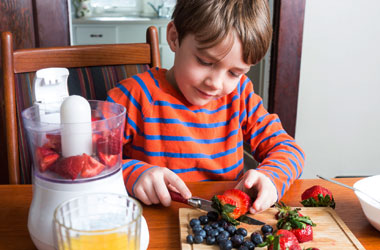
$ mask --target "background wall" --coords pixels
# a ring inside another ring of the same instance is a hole
[[[380,1],[376,0],[311,0],[306,2],[300,82],[296,131],[296,139],[306,152],[306,167],[302,178],[314,178],[317,173],[327,177],[342,176],[356,176],[380,174],[380,24]]]

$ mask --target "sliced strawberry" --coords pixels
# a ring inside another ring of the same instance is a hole
[[[92,133],[92,143],[95,144],[96,144],[98,139],[99,139],[103,137],[99,134],[94,133],[93,135]]]
[[[118,161],[119,155],[103,154],[105,153],[100,152],[98,153],[100,162],[109,167],[113,167]]]
[[[105,165],[104,165],[95,159],[90,156],[86,154],[82,154],[85,158],[85,163],[83,168],[81,172],[81,176],[85,178],[87,178],[92,177],[97,175],[105,169]]]
[[[297,229],[299,228],[290,230],[296,237],[299,243],[301,243],[313,240],[313,231],[312,226],[307,224],[305,227],[306,228]]]
[[[101,138],[103,137],[99,134],[93,133],[92,136],[92,144],[93,152],[97,152],[97,146],[98,148],[97,141]]]
[[[224,196],[229,198],[235,201],[236,203],[237,208],[239,208],[241,214],[239,215],[243,215],[247,213],[249,208],[250,207],[252,202],[251,199],[248,194],[238,189],[229,189],[231,190],[226,190],[223,194]]]
[[[271,236],[270,239],[271,241],[268,250],[278,249],[281,250],[301,250],[301,246],[300,246],[296,237],[293,233],[287,230],[281,229],[276,232],[276,236],[272,238]]]
[[[294,233],[297,238],[299,242],[304,242],[309,241],[313,239],[313,233],[312,226],[316,226],[308,216],[304,216],[299,212],[300,208],[295,208],[293,209],[287,206],[282,202],[281,205],[277,204],[276,205],[279,211],[278,215],[277,228],[282,229],[288,230]]]
[[[100,152],[107,154],[117,155],[118,154],[121,152],[121,147],[122,145],[121,138],[115,134],[111,134],[105,137],[102,137],[97,140],[97,151]]]
[[[91,117],[91,120],[92,122],[97,121],[103,119],[99,117]]]
[[[335,208],[335,202],[332,193],[327,189],[321,186],[317,185],[315,185],[304,191],[301,196],[302,201],[300,202],[306,207],[326,207],[331,206],[329,207]]]
[[[86,156],[83,154],[84,155],[73,156],[65,158],[57,162],[52,169],[55,172],[63,178],[75,180],[81,172],[85,165],[87,160]]]
[[[59,153],[60,151],[61,153],[61,135],[59,134],[46,134],[46,138],[49,140],[43,145],[43,147],[52,149]]]
[[[48,148],[42,147],[37,147],[36,152],[36,157],[39,164],[39,170],[42,172],[46,171],[49,167],[50,167],[58,160],[59,156],[56,152]]]

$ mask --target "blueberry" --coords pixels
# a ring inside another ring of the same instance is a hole
[[[236,234],[242,235],[243,237],[247,236],[247,230],[244,228],[239,228],[236,230]]]
[[[236,227],[232,225],[229,225],[226,229],[227,232],[229,232],[230,236],[234,235],[236,231]]]
[[[200,225],[200,223],[199,219],[193,218],[194,219],[191,219],[189,224],[191,225],[189,226],[193,228],[195,225]]]
[[[206,231],[204,230],[199,230],[201,231],[194,232],[195,236],[197,236],[198,235],[204,237],[202,238],[206,238]]]
[[[224,228],[224,229],[228,227],[228,222],[222,219],[223,220],[219,220],[218,222],[219,226]]]
[[[254,250],[255,246],[255,245],[252,241],[246,240],[242,243],[242,246],[246,246],[249,250]]]
[[[213,229],[209,231],[209,235],[215,237],[219,235],[219,231],[215,229]]]
[[[211,226],[214,228],[220,227],[219,226],[218,222],[214,222],[210,224],[212,225]]]
[[[209,236],[207,236],[206,240],[206,244],[209,245],[213,245],[217,242],[216,241],[215,237]]]
[[[208,216],[207,215],[203,215],[199,217],[200,224],[203,225],[207,224],[209,221]]]
[[[212,229],[212,227],[211,226],[207,224],[206,226],[205,224],[203,228],[206,232]]]
[[[262,243],[263,242],[263,238],[262,238],[261,234],[260,234],[256,232],[257,233],[252,233],[251,236],[251,241],[256,245],[258,245]]]
[[[210,222],[217,221],[217,220],[219,216],[219,214],[215,211],[211,211],[207,213],[207,216]]]
[[[186,239],[187,243],[192,244],[193,244],[194,240],[194,239],[193,235],[187,235]]]
[[[239,250],[249,250],[248,247],[244,246],[245,245],[241,245],[238,249]]]
[[[229,240],[225,240],[227,241],[223,241],[219,243],[219,246],[221,250],[231,250],[232,248],[232,242]]]
[[[219,232],[219,235],[223,235],[227,238],[231,235],[226,231],[222,230],[224,231]]]
[[[216,241],[219,243],[222,243],[220,242],[224,241],[228,240],[228,236],[227,236],[224,234],[220,234],[216,237]]]
[[[198,235],[197,234],[194,238],[194,243],[198,244],[203,242],[204,240],[204,238],[202,236]]]
[[[267,224],[266,224],[262,226],[261,230],[263,234],[270,233],[274,232],[273,231],[273,227]]]
[[[236,234],[234,235],[230,238],[230,239],[233,245],[233,247],[238,248],[243,242],[244,241],[244,237],[242,235]]]
[[[195,233],[204,229],[202,227],[201,225],[194,225],[196,226],[192,227],[193,232]]]
[[[219,233],[225,231],[223,227],[219,227],[215,229],[219,231]]]

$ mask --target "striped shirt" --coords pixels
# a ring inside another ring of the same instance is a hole
[[[108,101],[118,103],[126,107],[127,111],[125,130],[123,141],[124,145],[123,154],[123,175],[128,193],[134,197],[134,186],[144,172],[155,167],[167,167],[185,181],[190,182],[217,180],[238,180],[243,174],[244,170],[243,153],[243,140],[251,145],[253,156],[260,164],[257,170],[269,177],[276,187],[280,199],[295,179],[299,178],[302,173],[304,161],[304,152],[284,130],[277,115],[268,113],[263,105],[262,99],[254,93],[253,84],[247,76],[243,75],[234,91],[228,95],[212,101],[202,107],[190,105],[186,100],[165,78],[166,69],[153,68],[145,72],[124,80],[108,92]]]

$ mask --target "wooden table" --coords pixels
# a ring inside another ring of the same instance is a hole
[[[291,206],[300,206],[299,200],[302,192],[307,188],[313,185],[318,184],[322,185],[331,190],[334,195],[336,202],[336,212],[342,219],[366,249],[371,250],[380,249],[380,232],[373,228],[367,221],[362,211],[358,200],[353,192],[349,190],[322,180],[310,179],[297,180],[283,198],[282,201]],[[0,185],[0,249],[12,249],[23,250],[36,249],[32,242],[27,229],[27,223],[28,211],[32,198],[32,185]],[[179,231],[178,208],[187,206],[185,205],[173,202],[171,206],[167,208],[158,205],[154,206],[144,206],[143,214],[147,221],[150,233],[150,240],[149,249],[180,249]],[[200,183],[187,183],[194,196],[198,196],[206,198],[211,198],[213,194],[222,193],[225,189],[234,187],[234,182],[204,182]],[[354,178],[339,179],[339,181],[352,186],[358,179]]]

